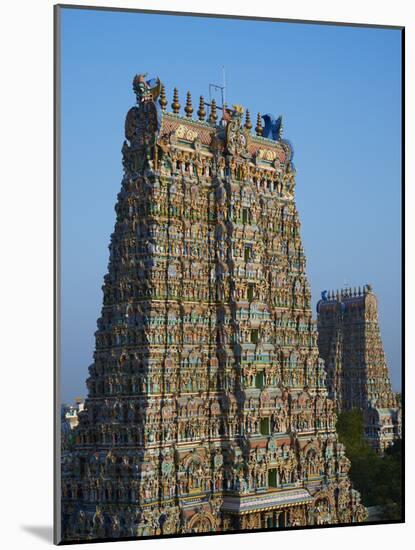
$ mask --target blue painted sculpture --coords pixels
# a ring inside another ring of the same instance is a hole
[[[279,141],[281,138],[283,126],[282,125],[282,116],[279,116],[277,119],[271,114],[268,113],[262,116],[264,122],[264,126],[262,134],[263,137],[277,141]]]

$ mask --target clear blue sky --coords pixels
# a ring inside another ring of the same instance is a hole
[[[103,277],[107,270],[109,240],[115,221],[114,207],[122,178],[121,151],[125,113],[133,104],[132,80],[135,73],[148,72],[149,76],[158,75],[165,84],[170,105],[174,85],[178,87],[183,107],[186,90],[191,90],[195,107],[200,93],[208,97],[209,83],[221,83],[223,64],[226,68],[228,104],[239,103],[250,109],[254,121],[257,111],[284,116],[284,136],[294,144],[297,175],[296,200],[302,224],[301,232],[307,260],[307,272],[312,289],[314,308],[322,290],[340,287],[346,282],[351,286],[372,283],[380,302],[381,331],[395,391],[400,389],[401,355],[401,255],[400,223],[401,183],[401,103],[400,30],[217,19],[149,14],[62,9],[62,395],[63,402],[86,394],[85,381],[93,355],[96,320],[100,315]]]

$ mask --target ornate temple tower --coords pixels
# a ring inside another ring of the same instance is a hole
[[[381,452],[397,438],[401,437],[401,410],[392,391],[378,323],[378,302],[369,284],[362,289],[350,289],[322,294],[322,298],[317,304],[319,340],[318,345],[320,354],[325,360],[329,397],[333,399],[339,411],[357,409],[363,411],[365,437],[374,449]]]
[[[239,106],[218,111],[214,100],[208,107],[201,97],[195,121],[190,93],[181,117],[178,90],[174,90],[172,112],[167,112],[166,91],[158,79],[147,81],[141,74],[133,80],[138,103],[127,113],[123,154],[124,176],[116,207],[116,225],[111,239],[109,268],[103,286],[104,299],[96,337],[96,348],[87,383],[89,394],[77,430],[77,442],[62,471],[62,512],[64,540],[71,540],[267,528],[362,521],[366,513],[348,479],[349,462],[336,436],[334,403],[327,398],[324,365],[318,354],[316,327],[311,318],[310,295],[294,197],[293,147],[282,136],[281,118],[257,115],[256,136],[252,136],[250,115]]]

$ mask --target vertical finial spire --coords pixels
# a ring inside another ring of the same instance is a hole
[[[262,136],[263,130],[261,120],[261,115],[259,112],[257,116],[257,121],[255,129],[257,137],[258,136]]]
[[[250,117],[250,113],[248,109],[246,111],[246,116],[245,123],[244,125],[246,129],[250,131],[252,127],[252,125]]]
[[[361,296],[361,289],[360,284],[358,290],[358,295]]]
[[[204,97],[202,96],[200,96],[199,108],[197,112],[198,117],[200,121],[203,121],[205,119],[206,113],[204,106]]]
[[[167,101],[165,91],[165,87],[163,83],[161,86],[161,89],[159,103],[162,110],[163,111],[165,111],[167,106]]]
[[[187,93],[185,109],[184,108],[186,115],[187,118],[191,118],[192,116],[193,110],[191,96],[190,92],[188,91]]]
[[[171,106],[174,114],[179,114],[180,108],[179,98],[178,93],[178,89],[176,88],[174,88],[173,99]]]
[[[209,122],[214,123],[216,123],[218,117],[216,107],[216,103],[215,99],[212,99],[210,113],[209,118]]]

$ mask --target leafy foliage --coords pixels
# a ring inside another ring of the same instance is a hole
[[[400,439],[385,452],[384,456],[378,455],[363,438],[363,420],[362,413],[358,410],[339,413],[337,427],[340,440],[346,447],[346,453],[351,463],[350,475],[353,485],[360,493],[365,506],[381,506],[381,520],[400,520],[402,516],[402,443]]]

